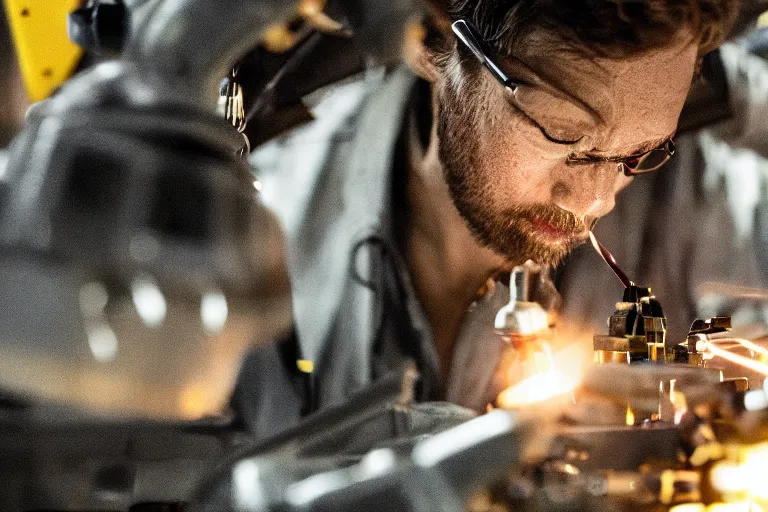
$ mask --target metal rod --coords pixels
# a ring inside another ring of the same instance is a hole
[[[625,288],[635,285],[620,268],[614,257],[596,238],[592,231],[590,229],[589,235],[592,245],[598,253],[613,271]]]

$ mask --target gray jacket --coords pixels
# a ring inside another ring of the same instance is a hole
[[[416,79],[404,66],[386,73],[378,68],[353,81],[319,93],[310,99],[316,120],[262,147],[252,156],[257,176],[262,183],[262,199],[280,218],[285,231],[292,288],[295,337],[271,348],[256,350],[245,364],[234,401],[258,436],[270,434],[296,421],[310,400],[316,408],[336,404],[412,359],[417,363],[421,376],[417,397],[422,400],[445,399],[481,411],[489,401],[489,383],[503,344],[493,332],[493,315],[509,299],[508,288],[502,285],[476,302],[467,313],[455,345],[450,382],[444,388],[429,324],[412,288],[410,278],[396,244],[392,193],[395,174],[400,171],[397,146]],[[306,397],[306,383],[293,367],[297,358],[314,361],[311,397]]]

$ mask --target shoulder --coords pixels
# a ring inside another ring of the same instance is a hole
[[[387,129],[388,118],[392,111],[401,108],[401,98],[409,89],[414,76],[402,67],[392,70],[375,68],[344,82],[317,91],[305,99],[311,110],[314,120],[259,147],[252,155],[251,160],[255,175],[262,183],[262,200],[280,219],[289,235],[306,220],[309,206],[317,202],[317,195],[329,195],[327,202],[339,205],[347,176],[358,161],[366,158],[365,154],[390,150],[378,146],[385,144],[383,134]]]

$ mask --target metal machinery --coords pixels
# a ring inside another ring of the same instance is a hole
[[[591,370],[576,388],[516,411],[498,409],[479,417],[448,404],[414,404],[411,391],[418,376],[410,366],[336,408],[320,411],[277,437],[254,443],[222,412],[242,353],[254,343],[271,341],[288,327],[290,319],[280,237],[271,216],[257,201],[246,162],[239,156],[247,142],[245,120],[250,119],[252,144],[268,136],[275,118],[304,119],[298,99],[306,92],[359,70],[371,57],[384,63],[397,54],[397,42],[415,5],[373,0],[298,3],[304,29],[292,32],[284,22],[296,17],[295,3],[279,0],[136,0],[126,3],[130,15],[120,59],[100,63],[68,82],[53,98],[36,106],[12,148],[8,166],[0,175],[0,493],[0,510],[239,510],[669,510],[757,510],[768,505],[768,388],[722,377],[710,359],[728,325],[722,318],[694,323],[688,340],[668,341],[661,306],[648,289],[629,284],[604,336],[595,336],[596,358],[602,363]],[[542,314],[527,290],[534,268],[513,274],[516,297],[497,320],[502,336],[523,338],[520,320]],[[80,12],[74,21],[77,38],[88,45],[100,40],[92,12]],[[326,74],[298,66],[313,51],[337,59]],[[288,48],[278,59],[250,50],[263,41]],[[215,114],[223,76],[228,120]],[[759,374],[766,362],[742,355],[737,361]],[[766,356],[760,345],[750,345],[750,356]]]
[[[711,358],[729,325],[727,317],[694,322],[689,338],[674,344],[665,338],[662,309],[649,290],[630,284],[609,323],[611,336],[595,335],[595,365],[575,389],[564,388],[558,393],[533,393],[546,400],[524,405],[508,397],[514,386],[499,396],[500,405],[516,407],[514,412],[500,408],[473,419],[447,404],[409,404],[411,379],[406,369],[399,393],[392,386],[389,397],[383,392],[395,379],[360,396],[346,406],[320,414],[278,438],[239,450],[199,485],[190,506],[192,510],[306,511],[345,510],[460,510],[483,511],[520,510],[761,510],[766,502],[768,413],[768,381],[758,380],[750,391],[747,378],[723,378],[723,369]],[[530,301],[532,281],[540,278],[541,268],[527,264],[513,272],[512,301],[499,312],[495,327],[516,349],[520,358],[532,361],[548,330],[544,308]],[[736,355],[732,361],[746,364],[735,371],[766,376],[767,366],[754,359]],[[523,383],[543,386],[554,381],[550,365]],[[764,356],[768,350],[743,339],[746,346]],[[700,343],[696,351],[688,349],[694,339]]]

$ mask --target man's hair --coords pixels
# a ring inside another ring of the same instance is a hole
[[[474,27],[485,44],[501,55],[509,54],[519,40],[535,29],[544,29],[559,34],[582,51],[605,57],[623,57],[666,46],[677,36],[684,27],[689,27],[698,40],[700,57],[717,48],[726,38],[739,10],[739,0],[429,0],[436,13],[446,13],[451,20],[464,19]],[[433,23],[431,33],[426,43],[439,52],[447,49],[446,42],[440,34],[446,34],[445,17],[440,24],[439,15],[432,17]]]

